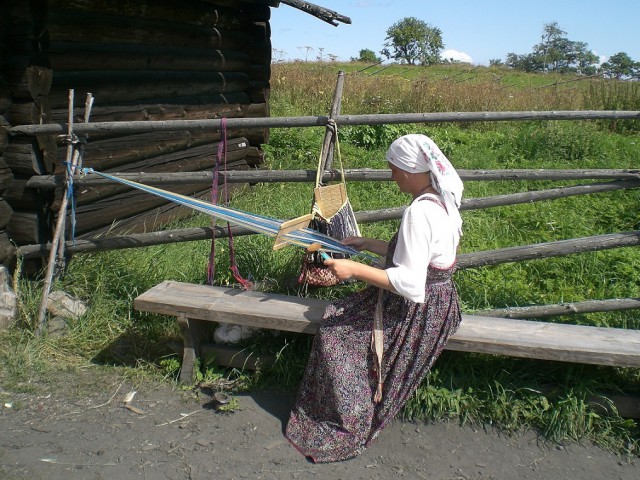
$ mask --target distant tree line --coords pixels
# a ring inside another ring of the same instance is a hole
[[[574,73],[586,75],[602,74],[611,78],[633,78],[640,79],[640,62],[635,61],[625,52],[617,53],[601,64],[598,56],[588,48],[588,43],[570,40],[560,27],[556,21],[544,25],[540,44],[534,45],[532,53],[526,54],[507,53],[505,62],[496,58],[490,61],[490,66],[503,66],[528,72],[551,73]],[[387,31],[384,45],[380,53],[385,58],[411,65],[429,65],[441,63],[450,63],[453,59],[443,59],[441,55],[444,48],[442,33],[440,29],[414,17],[406,17],[393,24]],[[361,49],[357,58],[351,58],[352,61],[361,61],[369,63],[379,63],[383,61],[372,49]]]
[[[540,72],[575,73],[589,75],[602,73],[613,78],[636,77],[640,74],[640,63],[634,61],[626,52],[620,52],[613,55],[605,62],[600,65],[600,58],[588,48],[587,43],[580,41],[573,41],[566,37],[567,33],[560,28],[557,22],[553,22],[544,25],[541,42],[533,47],[533,52],[526,54],[507,53],[505,66],[529,72]],[[490,62],[495,65],[495,61]]]

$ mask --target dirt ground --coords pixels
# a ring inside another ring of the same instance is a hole
[[[147,479],[349,479],[396,478],[442,480],[457,479],[612,479],[637,480],[640,476],[640,459],[619,457],[591,445],[546,445],[532,431],[511,437],[481,429],[463,428],[451,423],[416,424],[397,421],[386,429],[371,448],[355,459],[333,464],[311,464],[283,438],[282,432],[294,393],[261,392],[235,396],[239,409],[230,414],[216,410],[210,396],[156,384],[134,385],[100,369],[89,369],[79,374],[64,374],[32,387],[31,393],[12,393],[0,386],[0,480]],[[133,391],[137,392],[129,403],[127,396]]]

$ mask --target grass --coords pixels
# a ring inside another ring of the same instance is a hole
[[[180,338],[174,319],[132,311],[132,300],[143,291],[166,279],[205,283],[210,242],[195,242],[76,256],[55,286],[86,301],[90,308],[84,317],[70,325],[65,337],[37,339],[32,336],[42,283],[19,277],[20,318],[15,328],[0,335],[0,379],[4,389],[27,389],[59,368],[78,368],[96,364],[126,368],[130,375],[159,376],[175,381],[179,363],[166,343]],[[401,414],[407,419],[448,420],[493,426],[508,432],[532,427],[554,442],[590,440],[618,452],[638,455],[640,438],[638,423],[598,406],[596,400],[610,392],[640,393],[639,369],[599,367],[461,353],[446,352]],[[589,109],[594,108],[639,108],[637,86],[624,83],[520,73],[496,68],[469,68],[456,65],[424,68],[397,66],[372,75],[359,64],[318,64],[274,64],[272,76],[271,115],[325,115],[329,109],[338,68],[347,71],[342,111],[347,114],[440,111]],[[509,122],[468,124],[359,126],[340,128],[341,150],[345,168],[385,168],[384,153],[388,144],[403,133],[418,132],[430,135],[459,169],[546,168],[639,168],[638,125],[633,122],[575,121],[571,122]],[[640,297],[640,252],[636,247],[459,271],[456,276],[464,311],[595,299]],[[460,251],[468,252],[640,229],[640,194],[630,190],[530,204],[463,212],[465,231]],[[246,345],[258,353],[278,353],[274,368],[256,373],[220,370],[207,358],[201,363],[200,376],[204,382],[230,376],[245,388],[297,388],[311,341],[310,336],[262,332]],[[333,298],[344,296],[359,285],[304,292],[295,281],[303,254],[290,247],[274,253],[268,237],[248,236],[235,239],[236,258],[242,273],[257,282],[261,290]],[[280,218],[293,217],[309,212],[311,197],[310,184],[263,184],[244,190],[233,199],[234,207]],[[320,128],[302,129],[272,129],[266,152],[266,169],[315,169],[323,134]],[[406,205],[407,201],[391,183],[348,182],[349,197],[356,211]],[[476,198],[580,183],[576,182],[480,181],[465,184],[465,197]],[[546,320],[639,329],[640,321],[633,311],[555,317]],[[229,253],[226,239],[217,240],[216,283],[224,286],[235,282],[228,269]],[[397,221],[361,225],[363,235],[388,238],[397,226]],[[172,227],[209,225],[210,219],[197,215]]]

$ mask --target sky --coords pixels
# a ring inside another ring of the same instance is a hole
[[[534,45],[540,43],[545,23],[557,22],[569,40],[585,42],[592,51],[604,61],[614,53],[625,52],[635,61],[640,61],[640,0],[370,0],[315,0],[311,2],[351,18],[351,24],[332,25],[285,4],[271,10],[271,35],[274,61],[329,59],[332,54],[339,62],[358,57],[361,49],[371,49],[380,57],[388,28],[404,17],[415,17],[441,30],[445,47],[442,56],[478,65],[488,65],[490,60],[497,59],[504,61],[508,53],[527,54],[532,52]]]

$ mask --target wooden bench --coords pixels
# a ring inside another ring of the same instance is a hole
[[[210,286],[171,281],[164,281],[134,299],[134,306],[136,310],[177,317],[184,341],[183,358],[180,380],[185,383],[193,382],[194,362],[199,356],[204,326],[209,322],[221,322],[263,328],[311,334],[315,333],[328,301]],[[625,367],[640,367],[640,331],[615,328],[595,327],[469,315],[463,315],[461,326],[448,342],[446,349],[460,351],[485,353],[528,358]]]

